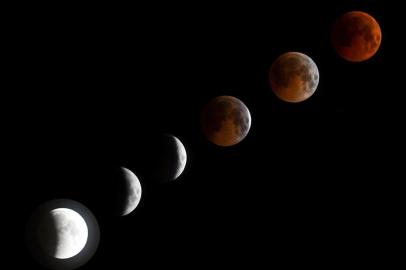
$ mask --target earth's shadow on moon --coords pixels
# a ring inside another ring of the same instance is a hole
[[[68,270],[77,268],[87,263],[93,256],[97,250],[100,238],[100,232],[98,223],[95,217],[88,208],[79,202],[68,199],[58,199],[56,200],[48,201],[39,206],[33,213],[27,222],[26,231],[26,240],[27,246],[33,257],[37,261],[46,268],[58,270]],[[51,248],[52,247],[48,247],[44,250],[41,245],[40,236],[38,233],[45,233],[44,237],[51,237],[51,241],[48,243],[52,243],[53,233],[56,233],[55,229],[50,229],[50,231],[46,232],[39,230],[39,224],[41,224],[43,217],[51,211],[58,208],[68,208],[78,213],[86,222],[88,229],[88,238],[85,247],[76,255],[70,258],[64,259],[58,259],[49,255],[46,249]]]
[[[283,54],[276,59],[272,65],[269,74],[270,85],[274,93],[283,101],[295,103],[305,101],[313,95],[317,89],[319,82],[319,72],[317,66],[310,57],[302,53],[296,52],[289,52]]]
[[[210,101],[203,109],[201,113],[201,123],[203,132],[207,138],[213,143],[222,146],[232,146],[242,141],[248,134],[251,124],[251,117],[248,109],[243,102],[236,98],[231,96],[218,96]]]

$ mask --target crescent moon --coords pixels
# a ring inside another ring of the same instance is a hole
[[[142,191],[141,185],[139,180],[135,174],[127,168],[121,167],[121,169],[124,175],[124,179],[126,183],[126,195],[125,193],[126,199],[124,209],[122,213],[120,214],[123,216],[130,214],[138,205],[140,201],[141,197]]]
[[[186,150],[184,146],[180,140],[177,137],[173,136],[172,136],[174,139],[176,144],[177,158],[177,167],[174,179],[176,179],[181,175],[185,168],[187,160],[187,155]]]

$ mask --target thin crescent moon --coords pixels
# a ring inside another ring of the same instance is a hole
[[[142,193],[142,190],[140,182],[138,178],[133,172],[126,168],[122,167],[121,168],[124,174],[124,180],[125,178],[128,194],[126,194],[126,201],[124,210],[121,215],[124,216],[130,214],[138,205],[140,201]]]
[[[172,136],[174,139],[176,143],[177,154],[178,158],[177,167],[176,173],[174,179],[176,179],[181,175],[185,168],[187,161],[187,155],[186,150],[184,146],[180,140],[177,137],[173,136]]]

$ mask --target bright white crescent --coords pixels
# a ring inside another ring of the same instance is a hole
[[[187,160],[187,155],[186,150],[184,146],[180,140],[174,136],[173,136],[176,142],[176,146],[178,159],[177,170],[176,169],[175,179],[179,177],[181,175],[185,168]]]
[[[128,194],[127,195],[125,207],[124,211],[121,215],[127,215],[133,211],[138,205],[140,201],[142,192],[142,190],[140,182],[136,175],[131,171],[123,167],[122,168],[127,187]]]

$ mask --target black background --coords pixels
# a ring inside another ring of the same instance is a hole
[[[392,55],[389,47],[393,42],[389,12],[382,1],[348,1],[271,1],[267,4],[175,3],[126,6],[60,7],[15,7],[5,24],[4,42],[10,46],[3,52],[6,59],[4,78],[8,83],[3,91],[4,179],[5,209],[9,210],[11,233],[4,238],[12,247],[8,259],[24,269],[40,269],[25,247],[23,233],[26,221],[35,207],[48,200],[67,197],[87,205],[99,220],[101,240],[97,253],[82,269],[126,269],[130,267],[146,267],[249,266],[307,265],[327,261],[326,266],[343,260],[369,257],[380,239],[376,232],[383,217],[382,201],[386,194],[380,177],[385,156],[378,153],[389,147],[390,140],[379,135],[384,130],[390,132],[386,115],[397,109],[395,88],[389,87],[385,73]],[[375,17],[382,27],[383,39],[380,50],[372,59],[361,63],[346,62],[337,55],[330,44],[330,31],[333,23],[342,13],[353,10],[366,11]],[[251,111],[252,125],[249,134],[240,144],[225,149],[208,143],[200,130],[199,113],[207,101],[219,95],[232,95],[242,100]],[[297,104],[289,104],[278,100],[269,87],[267,78],[270,65],[281,54],[290,51],[304,52],[314,60],[320,70],[320,85],[310,100]],[[152,135],[163,132],[174,134],[184,143],[188,153],[187,168],[177,181],[160,186],[148,185],[148,173],[144,171],[142,154],[154,143]],[[116,166],[127,166],[139,176],[144,188],[141,203],[131,215],[119,218],[105,212],[95,195],[102,186],[104,171]]]

